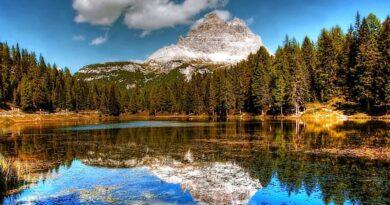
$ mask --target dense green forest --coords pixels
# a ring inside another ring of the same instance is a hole
[[[10,103],[26,111],[46,110],[50,111],[69,110],[73,111],[86,110],[99,110],[104,114],[117,115],[122,112],[135,113],[145,111],[154,114],[161,112],[195,114],[222,114],[247,112],[257,114],[289,114],[303,110],[308,102],[326,102],[335,98],[342,99],[368,111],[375,108],[385,110],[390,102],[390,20],[388,16],[382,23],[373,13],[362,18],[357,14],[355,22],[345,34],[338,25],[329,30],[323,29],[316,42],[306,37],[300,45],[294,38],[287,37],[273,56],[263,47],[243,61],[226,69],[213,69],[209,72],[195,74],[189,81],[176,70],[166,74],[161,74],[151,81],[128,89],[119,89],[114,83],[86,82],[72,75],[68,69],[61,70],[55,65],[47,64],[42,56],[37,59],[36,55],[25,50],[20,50],[18,45],[11,48],[5,43],[0,44],[0,102],[4,108]]]
[[[9,109],[9,104],[22,109],[23,111],[30,112],[41,110],[53,112],[63,110],[75,111],[84,110],[100,110],[105,114],[119,115],[120,109],[119,104],[116,97],[120,95],[114,85],[108,86],[100,86],[79,80],[72,76],[68,68],[63,69],[59,69],[55,64],[51,65],[45,62],[45,59],[41,56],[37,59],[36,54],[23,49],[21,51],[18,45],[14,46],[10,49],[6,43],[1,43],[0,48],[0,108]]]

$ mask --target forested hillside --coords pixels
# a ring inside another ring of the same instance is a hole
[[[85,81],[77,76],[72,76],[68,69],[60,69],[55,65],[47,64],[42,56],[37,59],[36,55],[16,46],[11,48],[5,43],[0,44],[0,97],[1,107],[5,108],[10,104],[25,111],[45,110],[50,111],[69,110],[73,111],[86,110],[99,110],[103,113],[117,115],[122,112],[147,112],[154,114],[161,112],[195,114],[220,114],[247,112],[257,114],[290,114],[303,110],[308,102],[319,102],[324,103],[335,98],[343,99],[368,111],[374,108],[385,110],[390,101],[390,17],[381,22],[375,15],[371,14],[363,18],[357,15],[355,23],[345,33],[338,25],[330,29],[323,29],[316,42],[306,37],[300,45],[294,38],[287,37],[273,56],[263,47],[243,61],[226,69],[209,68],[212,72],[195,72],[190,79],[180,73],[177,69],[155,76],[152,80],[126,88],[117,89],[117,82]]]
[[[104,113],[119,114],[119,106],[116,100],[117,91],[114,85],[104,87],[91,83],[87,83],[72,76],[68,68],[60,69],[54,64],[53,65],[46,63],[44,58],[40,56],[37,58],[35,53],[22,49],[17,45],[11,48],[5,43],[0,43],[0,108],[9,109],[12,107],[17,107],[27,112],[31,112],[41,110],[53,112],[63,110],[75,111],[84,110],[94,110],[101,109]],[[112,107],[108,108],[109,104]]]

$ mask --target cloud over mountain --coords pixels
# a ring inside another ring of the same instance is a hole
[[[123,22],[129,29],[139,29],[147,32],[177,25],[190,24],[192,23],[192,18],[201,12],[210,9],[220,8],[227,4],[228,0],[185,0],[181,3],[177,3],[172,0],[101,0],[73,0],[73,8],[78,12],[74,20],[78,23],[88,23],[93,25],[110,26],[122,16],[124,17]]]

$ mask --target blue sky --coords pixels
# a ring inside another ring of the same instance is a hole
[[[257,34],[261,36],[264,43],[273,53],[283,41],[286,34],[301,41],[306,34],[315,40],[322,28],[329,28],[337,24],[345,30],[353,23],[357,10],[364,16],[371,12],[376,14],[382,21],[390,12],[390,0],[272,0],[129,0],[8,0],[0,0],[0,41],[12,44],[19,43],[21,47],[40,53],[46,58],[48,62],[55,63],[61,67],[69,67],[73,73],[81,67],[88,64],[110,61],[142,60],[159,48],[176,42],[179,35],[185,36],[192,23],[206,14],[216,9],[229,11],[232,17],[238,17],[248,21],[252,30]]]

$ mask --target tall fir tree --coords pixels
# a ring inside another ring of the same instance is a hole
[[[385,21],[383,22],[382,27],[380,34],[379,41],[379,49],[381,52],[381,58],[380,69],[383,73],[385,81],[385,84],[382,98],[387,108],[390,104],[390,17],[387,17]]]
[[[301,107],[303,107],[309,98],[309,79],[308,72],[306,69],[299,45],[294,39],[290,43],[289,41],[286,48],[288,57],[289,64],[289,68],[291,76],[290,86],[291,88],[289,98],[291,103],[294,107],[295,112],[297,115]]]
[[[363,17],[362,25],[359,31],[360,44],[358,48],[357,63],[355,69],[357,78],[357,82],[355,87],[357,95],[357,100],[365,104],[367,111],[370,111],[371,105],[375,99],[375,95],[373,90],[374,86],[374,73],[376,69],[380,69],[379,67],[380,53],[378,49],[378,44],[375,33],[375,29],[370,28],[370,21]]]
[[[305,70],[307,70],[308,74],[308,83],[310,86],[310,100],[313,101],[317,101],[319,94],[317,86],[316,88],[317,82],[317,78],[316,80],[317,72],[316,67],[317,63],[315,47],[313,42],[306,36],[302,44],[301,50],[304,62]]]
[[[319,99],[321,102],[325,102],[335,96],[335,91],[337,91],[336,81],[338,66],[337,52],[332,41],[332,35],[325,29],[323,29],[317,42],[318,46],[317,52],[318,66],[317,75],[316,77],[318,85]]]
[[[261,47],[257,53],[257,59],[256,67],[254,68],[252,80],[251,85],[251,91],[255,112],[263,114],[267,114],[266,113],[270,107],[271,103],[270,86],[271,81],[270,77],[271,67],[272,60],[270,55],[265,47]]]
[[[276,52],[275,55],[275,60],[273,65],[274,69],[273,74],[273,88],[271,92],[272,96],[272,98],[273,106],[279,109],[280,110],[280,114],[283,115],[283,108],[286,102],[287,95],[288,91],[288,85],[291,77],[289,71],[289,66],[287,56],[285,49],[279,47]]]
[[[115,84],[111,84],[109,87],[108,94],[108,113],[111,115],[118,116],[120,113],[120,106],[118,100],[118,92],[116,87]]]

